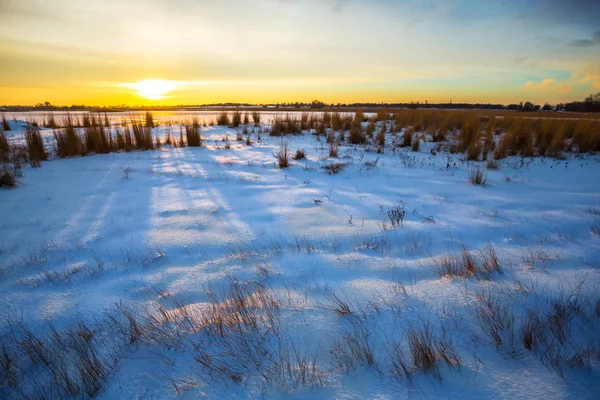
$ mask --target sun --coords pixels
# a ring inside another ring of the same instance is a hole
[[[128,87],[135,90],[139,96],[149,100],[160,100],[165,98],[167,94],[175,88],[174,83],[166,80],[156,79],[148,79],[126,85]]]

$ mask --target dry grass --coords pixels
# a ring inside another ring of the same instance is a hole
[[[485,173],[483,169],[479,168],[473,168],[469,173],[469,182],[474,185],[479,185],[483,186],[487,185],[487,178]]]
[[[61,158],[78,156],[79,155],[84,155],[86,151],[84,144],[77,132],[76,128],[69,122],[63,129],[54,131],[53,133],[56,143],[56,155]]]
[[[233,112],[232,117],[232,126],[235,128],[239,127],[241,125],[242,121],[242,112],[237,110]]]
[[[153,115],[150,111],[147,111],[145,114],[145,126],[148,128],[154,128],[155,126]]]
[[[28,124],[26,128],[25,136],[27,148],[28,159],[30,163],[33,168],[37,168],[41,167],[41,161],[47,161],[48,155],[45,149],[44,144],[39,128],[36,127],[30,124]]]
[[[411,151],[416,152],[418,152],[420,149],[420,143],[421,139],[419,135],[413,135],[413,137],[411,145]]]
[[[289,157],[289,143],[286,141],[282,140],[279,149],[277,153],[273,154],[277,161],[278,166],[280,169],[289,167],[290,166]]]
[[[295,160],[305,159],[306,157],[306,155],[304,149],[298,149],[295,154],[293,158]]]
[[[272,122],[270,130],[269,135],[277,137],[286,135],[291,134],[298,134],[302,133],[302,125],[301,121],[288,115],[284,118],[277,118]]]
[[[354,144],[364,144],[366,141],[366,137],[361,128],[360,123],[354,123],[351,128],[350,133],[348,139],[349,143]]]
[[[11,128],[5,116],[3,114],[2,119],[2,130],[5,131],[11,131]]]
[[[490,170],[498,170],[500,167],[500,162],[497,160],[493,160],[491,159],[486,162],[486,168]]]
[[[441,256],[437,261],[439,268],[439,272],[440,276],[453,278],[454,277],[467,278],[475,277],[479,279],[490,279],[491,275],[495,273],[501,274],[503,270],[495,249],[491,243],[488,243],[483,249],[479,251],[479,257],[474,256],[466,247],[464,243],[459,254],[453,254]]]
[[[414,132],[412,128],[405,128],[403,135],[403,141],[401,147],[410,147],[412,144],[414,134],[412,133]]]
[[[132,129],[135,140],[135,147],[142,150],[150,150],[154,149],[154,143],[152,135],[152,131],[150,127],[147,127],[141,124],[132,123],[131,129]]]
[[[218,116],[217,121],[217,125],[222,126],[227,126],[230,124],[229,117],[226,111],[224,111]]]
[[[7,162],[9,159],[10,147],[4,131],[0,129],[0,162]]]
[[[441,380],[438,364],[438,360],[443,360],[449,367],[458,368],[463,362],[459,355],[452,348],[441,336],[435,335],[430,324],[425,324],[419,330],[412,327],[409,328],[407,334],[409,347],[412,358],[414,370],[433,375],[433,376]]]
[[[185,126],[187,145],[193,147],[198,147],[202,146],[202,141],[200,129],[200,125],[196,117],[192,122],[192,123]]]
[[[330,175],[332,175],[337,174],[341,172],[346,168],[348,164],[340,162],[336,162],[334,163],[328,164],[321,167]]]
[[[338,146],[334,139],[329,145],[329,157],[338,157]]]
[[[0,162],[0,188],[4,187],[5,188],[11,188],[16,186],[16,175],[14,168],[9,165],[9,164],[4,162]]]
[[[259,125],[261,121],[261,116],[260,112],[257,111],[253,111],[252,114],[252,118],[255,125]]]

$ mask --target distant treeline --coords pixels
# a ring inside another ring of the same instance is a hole
[[[318,100],[307,103],[303,102],[289,102],[266,104],[234,103],[219,103],[196,105],[156,106],[129,106],[125,105],[100,107],[94,106],[78,105],[64,106],[54,105],[49,102],[39,103],[33,106],[22,105],[14,106],[0,106],[0,111],[10,111],[14,112],[25,111],[92,111],[107,112],[153,110],[170,110],[237,107],[245,108],[292,109],[311,109],[316,110],[333,108],[390,109],[400,108],[427,109],[478,109],[501,110],[511,110],[524,112],[547,111],[590,112],[600,112],[600,93],[589,95],[585,100],[552,105],[548,103],[541,105],[527,101],[509,105],[484,103],[438,103],[420,102],[398,103],[346,103],[328,104]]]

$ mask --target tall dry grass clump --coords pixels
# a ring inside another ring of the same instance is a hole
[[[242,119],[242,112],[237,110],[233,112],[232,117],[232,126],[235,128],[239,127],[241,125]]]
[[[194,119],[191,124],[187,124],[185,127],[187,141],[187,145],[193,147],[200,147],[202,144],[202,140],[200,130],[200,126],[198,120]]]
[[[72,157],[85,154],[86,153],[84,145],[75,128],[70,118],[68,118],[63,129],[53,132],[56,143],[56,155],[61,158]]]
[[[291,134],[298,134],[302,133],[301,122],[297,119],[286,115],[286,118],[277,118],[272,121],[270,132],[270,136],[281,136]]]
[[[261,121],[261,116],[259,111],[253,111],[252,114],[252,118],[255,125],[259,125]]]
[[[222,126],[227,126],[230,124],[229,117],[226,111],[224,111],[218,116],[217,121],[217,125]]]
[[[132,123],[132,127],[133,135],[135,139],[135,145],[138,149],[147,150],[152,150],[154,147],[154,143],[151,128],[143,125],[142,124]]]
[[[401,147],[410,147],[412,143],[414,131],[412,127],[408,127],[404,129],[403,137],[403,141],[401,145]]]
[[[364,144],[366,141],[366,137],[362,130],[360,126],[360,124],[352,124],[352,125],[348,139],[348,141],[352,144]]]
[[[462,123],[460,130],[460,151],[467,152],[467,160],[478,160],[480,155],[481,149],[480,129],[478,116],[474,114],[470,114]]]
[[[385,146],[385,137],[387,129],[386,123],[384,122],[382,122],[379,132],[377,133],[376,140],[379,146],[382,148]]]
[[[600,122],[589,120],[578,120],[574,123],[572,141],[575,150],[580,153],[594,153],[600,151]]]
[[[109,138],[110,133],[105,130],[102,124],[102,120],[100,118],[96,119],[92,114],[86,127],[84,125],[84,133],[86,152],[98,154],[108,154],[111,150],[112,136]]]
[[[10,147],[6,136],[4,131],[0,128],[0,162],[4,162],[8,161],[9,157]]]
[[[40,133],[40,129],[30,124],[28,124],[26,128],[25,137],[26,141],[28,158],[30,163],[33,168],[37,168],[41,167],[41,161],[47,160],[48,155],[45,149],[43,139]]]
[[[16,184],[16,175],[14,168],[9,165],[10,159],[10,146],[3,130],[0,128],[0,187],[14,187]]]
[[[10,125],[7,120],[5,116],[3,114],[2,119],[2,127],[3,131],[11,131],[11,129]]]
[[[145,126],[148,128],[154,128],[155,126],[153,115],[150,111],[147,111],[145,114]]]
[[[278,163],[278,166],[280,169],[289,167],[290,164],[289,159],[289,143],[286,141],[282,140],[279,148],[278,152],[273,154],[276,159]]]
[[[59,127],[53,114],[50,114],[45,117],[44,126],[48,128],[55,129],[56,129]]]
[[[330,127],[332,119],[332,117],[330,113],[328,112],[324,112],[322,116],[322,122],[325,126],[326,127]]]
[[[377,117],[376,115],[377,121],[388,121],[390,118],[390,114],[388,110],[386,109],[379,109],[377,112]]]
[[[420,135],[413,135],[413,137],[411,145],[411,151],[416,152],[418,152],[420,149],[420,143],[421,139]]]
[[[342,117],[340,113],[339,112],[335,112],[331,114],[331,128],[336,131],[341,130],[343,127]]]

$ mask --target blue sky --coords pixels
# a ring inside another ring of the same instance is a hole
[[[579,99],[600,90],[600,2],[584,0],[484,1],[462,0],[437,1],[279,0],[230,0],[210,1],[188,0],[79,1],[4,0],[0,1],[0,50],[4,57],[0,67],[0,104],[31,104],[36,102],[106,104],[173,104],[230,101],[308,101],[316,97],[328,102],[379,101],[460,101],[509,103],[524,100],[557,102]],[[166,91],[152,100],[135,90],[137,82],[150,79],[163,81]]]

